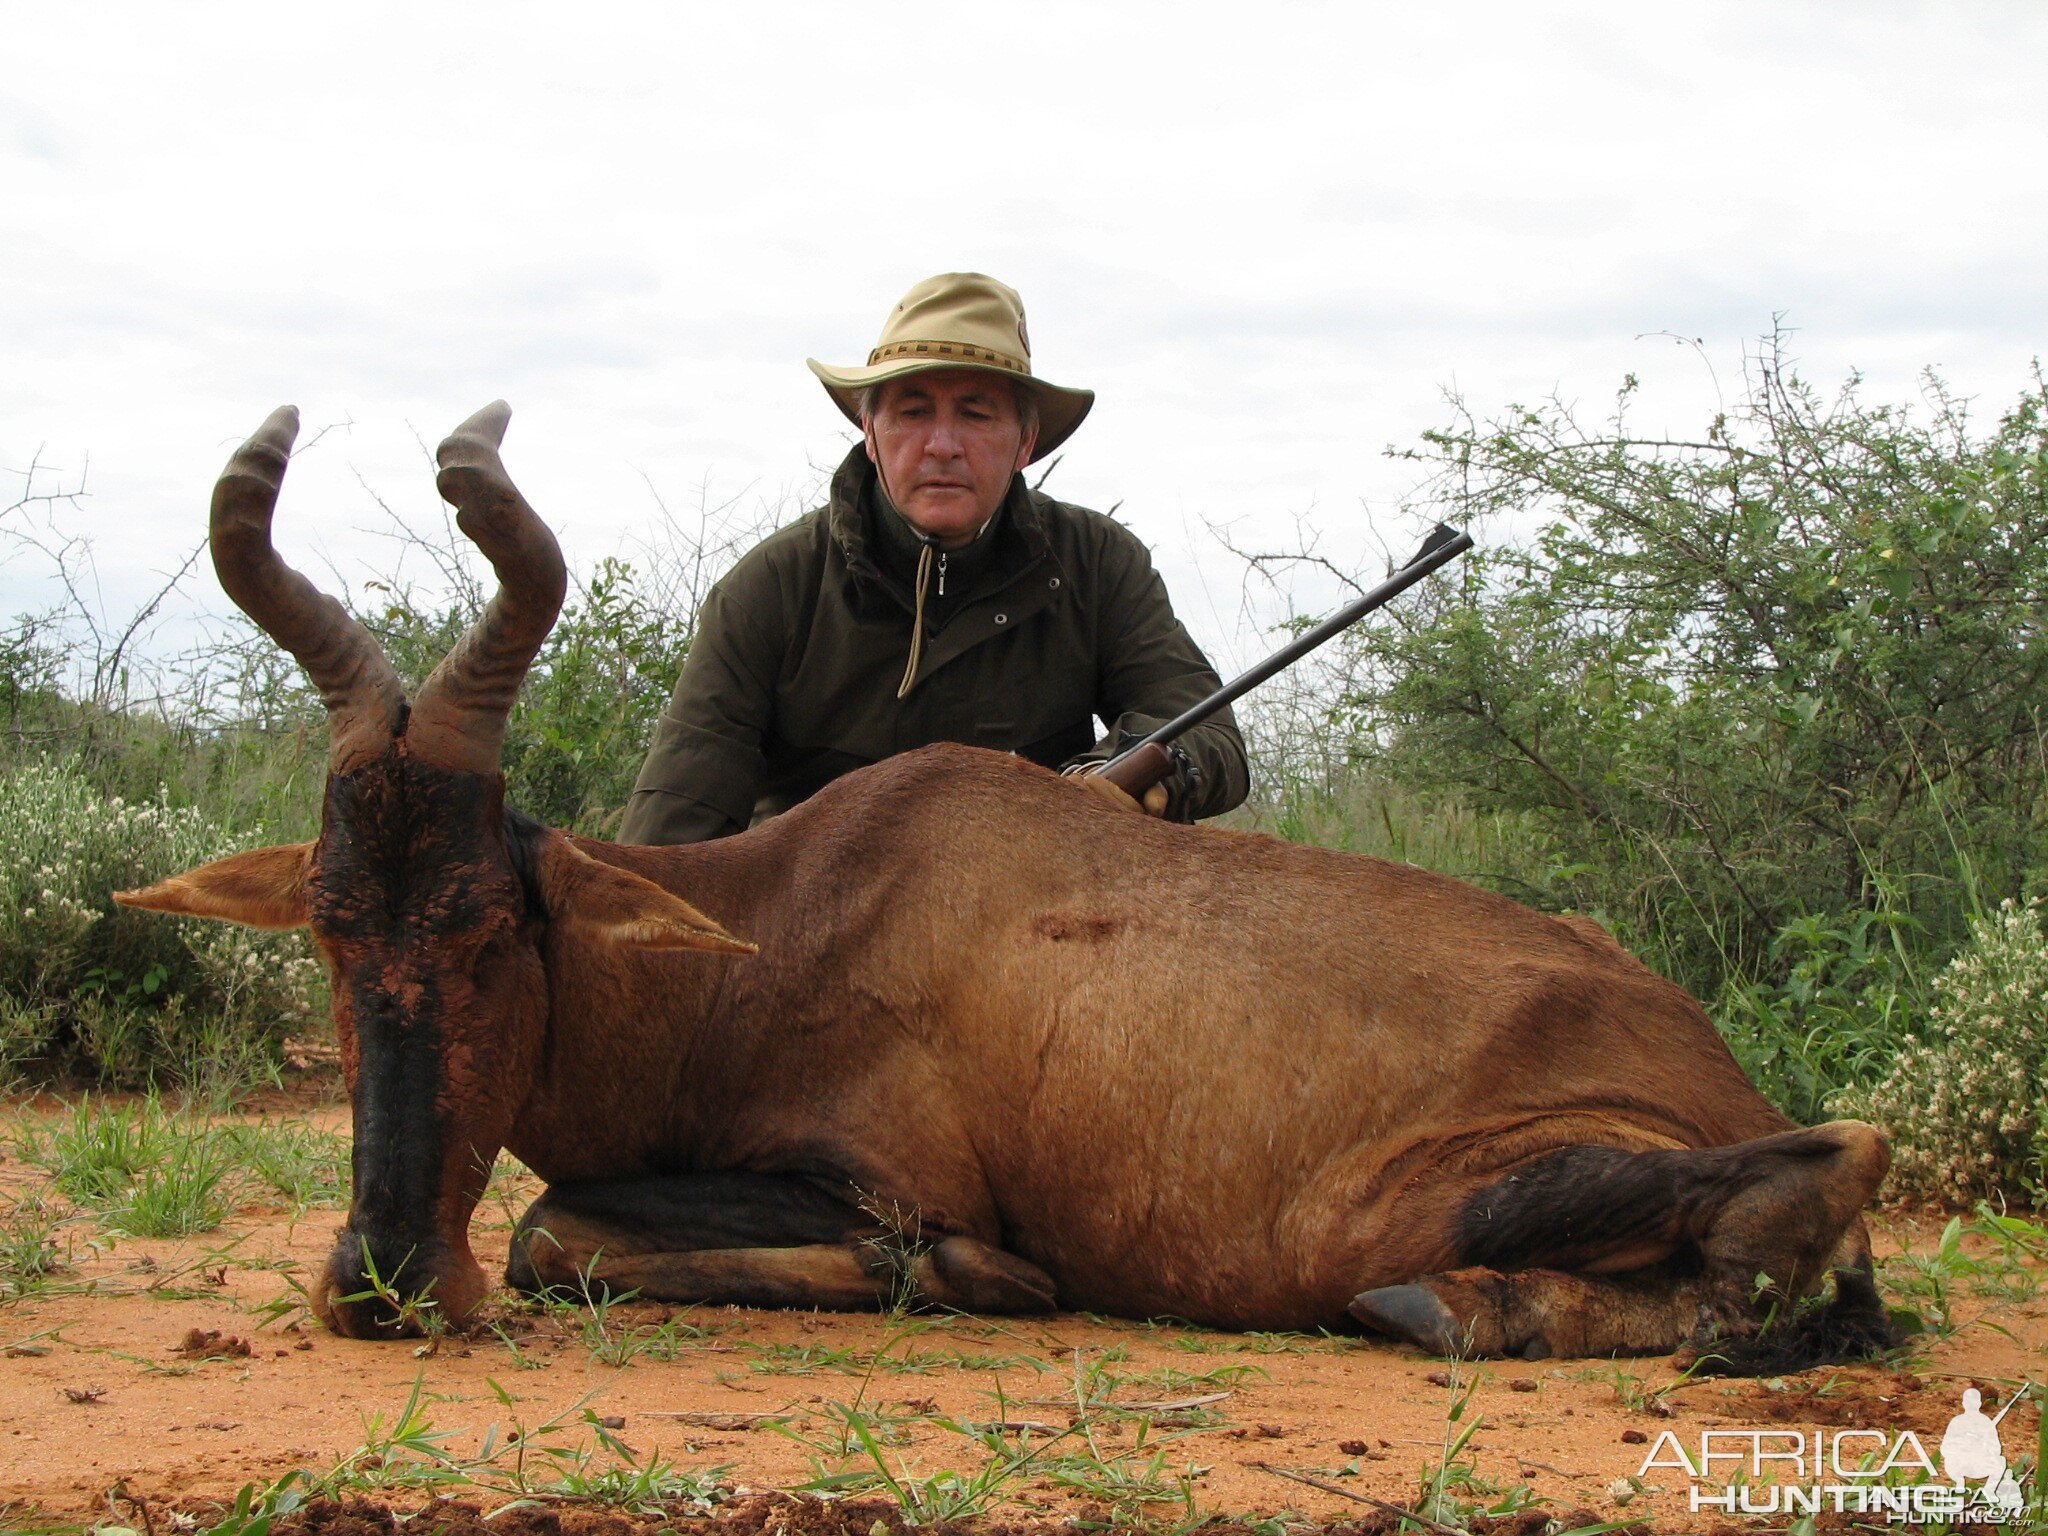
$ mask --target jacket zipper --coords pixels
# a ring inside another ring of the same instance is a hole
[[[937,565],[937,595],[943,597],[945,593],[945,586],[948,556],[946,551],[942,550],[938,552]]]

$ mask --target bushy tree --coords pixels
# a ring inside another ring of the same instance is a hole
[[[1851,1015],[1870,1021],[1963,941],[1971,918],[2048,876],[2042,733],[2048,660],[2041,624],[2048,573],[2048,398],[2040,381],[1987,429],[1930,380],[1925,411],[1867,403],[1856,380],[1827,398],[1797,380],[1771,344],[1757,358],[1746,397],[1693,440],[1642,437],[1629,428],[1630,380],[1610,421],[1588,429],[1558,402],[1430,434],[1416,456],[1434,466],[1429,510],[1463,524],[1541,523],[1532,540],[1490,548],[1435,585],[1397,621],[1358,636],[1334,718],[1367,720],[1351,751],[1393,782],[1532,818],[1546,833],[1559,880],[1549,899],[1605,914],[1670,974],[1728,1005],[1733,1025],[1761,1005],[1793,1054],[1838,1048],[1825,1034]],[[1776,1087],[1812,1111],[1841,1062],[1801,1085],[1789,1056]]]

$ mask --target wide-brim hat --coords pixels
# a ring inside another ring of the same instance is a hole
[[[1032,457],[1034,461],[1057,449],[1083,421],[1094,403],[1093,391],[1057,386],[1033,374],[1023,304],[1016,290],[979,273],[945,273],[919,283],[894,307],[865,366],[835,367],[807,358],[808,365],[845,416],[859,426],[858,394],[865,388],[892,379],[940,368],[966,368],[1002,374],[1032,392],[1039,409],[1039,433]]]

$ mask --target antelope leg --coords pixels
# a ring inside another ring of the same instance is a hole
[[[526,1212],[515,1232],[505,1279],[522,1292],[600,1288],[664,1301],[858,1311],[910,1304],[989,1312],[1051,1311],[1055,1288],[1043,1270],[967,1235],[923,1236],[889,1233],[853,1201],[798,1175],[721,1172],[564,1184],[552,1187]]]

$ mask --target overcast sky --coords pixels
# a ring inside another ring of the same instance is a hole
[[[1347,560],[1413,541],[1395,509],[1415,472],[1380,455],[1442,421],[1451,387],[1484,412],[1556,391],[1598,412],[1625,371],[1644,377],[1648,415],[1695,427],[1738,385],[1744,352],[1783,313],[1807,376],[1830,386],[1860,369],[1874,394],[1907,400],[1929,364],[1994,413],[2021,391],[2046,334],[2048,8],[2038,4],[1041,4],[10,6],[0,124],[0,506],[40,458],[45,491],[91,476],[67,528],[93,536],[109,606],[119,610],[201,535],[209,485],[233,444],[285,400],[330,432],[293,469],[278,541],[302,568],[359,579],[390,562],[372,492],[421,523],[437,515],[421,446],[497,395],[515,406],[505,459],[580,566],[652,535],[659,497],[687,521],[701,497],[790,516],[849,439],[802,359],[862,362],[895,298],[933,271],[982,269],[1023,291],[1040,373],[1100,394],[1050,488],[1119,513],[1154,545],[1184,614],[1229,666],[1259,649],[1235,618],[1240,572],[1205,527],[1230,522],[1247,543],[1287,541],[1302,519]],[[49,600],[36,560],[0,564],[0,618]],[[188,585],[193,605],[223,602],[204,568]]]

